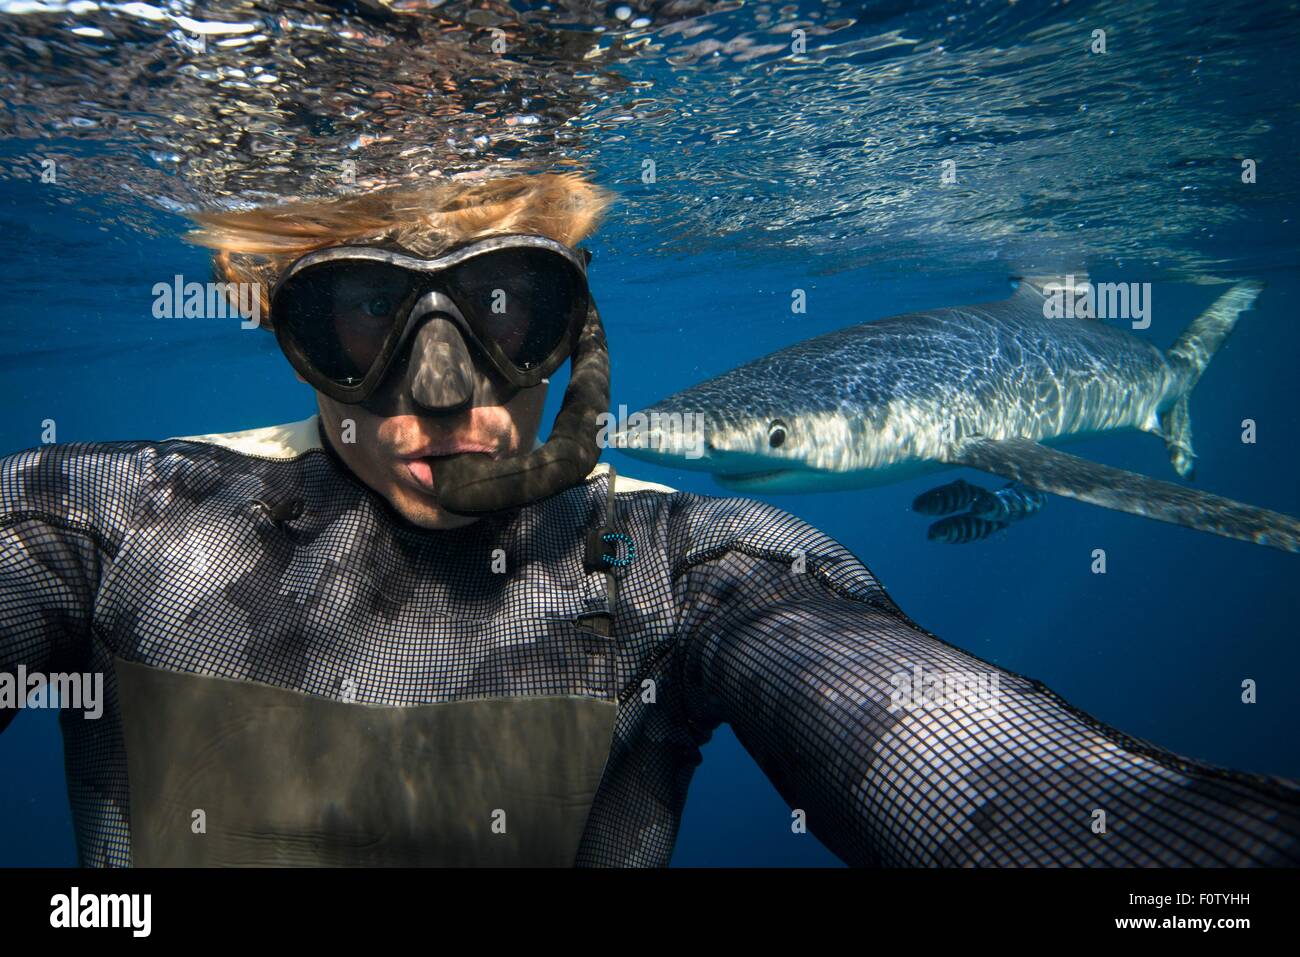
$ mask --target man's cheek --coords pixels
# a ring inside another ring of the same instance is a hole
[[[518,396],[518,410],[516,414],[516,419],[525,425],[530,427],[535,431],[540,424],[545,405],[548,388],[548,381],[537,386],[521,391]]]

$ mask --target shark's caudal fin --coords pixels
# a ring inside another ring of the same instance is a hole
[[[1292,552],[1300,552],[1300,520],[1275,512],[1076,457],[1024,439],[997,440],[973,438],[960,443],[949,460],[951,464],[967,466],[1018,481],[1039,490],[1077,499],[1088,503]]]
[[[1206,311],[1193,321],[1167,353],[1169,363],[1185,377],[1185,386],[1179,399],[1160,414],[1160,426],[1173,466],[1180,476],[1187,478],[1193,476],[1195,455],[1193,449],[1189,405],[1190,394],[1213,357],[1232,331],[1241,313],[1250,308],[1264,286],[1256,280],[1237,283],[1213,303]]]

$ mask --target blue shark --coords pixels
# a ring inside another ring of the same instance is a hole
[[[1195,467],[1188,399],[1210,361],[1264,287],[1252,280],[1228,288],[1165,352],[1127,330],[1094,319],[1060,315],[1049,307],[1051,284],[1023,278],[1012,296],[997,302],[911,313],[861,324],[803,341],[652,404],[629,419],[630,427],[611,437],[611,445],[630,455],[671,467],[709,471],[726,488],[745,493],[784,493],[874,487],[953,467],[971,467],[1044,491],[1114,509],[1290,551],[1300,551],[1300,522],[1289,516],[1066,454],[1053,446],[1082,437],[1135,429],[1162,437],[1176,473],[1190,479]],[[684,421],[701,423],[702,436],[671,425]]]

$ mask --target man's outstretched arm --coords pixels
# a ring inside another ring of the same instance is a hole
[[[926,633],[897,609],[861,564],[824,538],[839,553],[829,567],[811,555],[805,571],[794,571],[786,558],[757,549],[734,550],[681,570],[675,583],[681,608],[682,675],[696,720],[709,728],[725,720],[792,808],[806,812],[808,829],[849,864],[911,866],[1220,866],[1300,864],[1300,786],[1293,782],[1213,768],[1130,738],[1072,707],[1040,683],[997,668]]]
[[[15,682],[20,666],[29,674],[84,670],[96,594],[103,576],[121,544],[141,487],[139,461],[132,448],[74,444],[42,446],[0,458],[0,672]],[[0,707],[0,728],[2,732],[18,711],[16,707]]]

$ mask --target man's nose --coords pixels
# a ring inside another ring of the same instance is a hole
[[[454,412],[470,406],[474,399],[476,382],[478,377],[470,351],[459,329],[450,319],[443,315],[433,315],[423,322],[416,334],[409,360],[409,385],[411,398],[426,411],[443,413]]]

